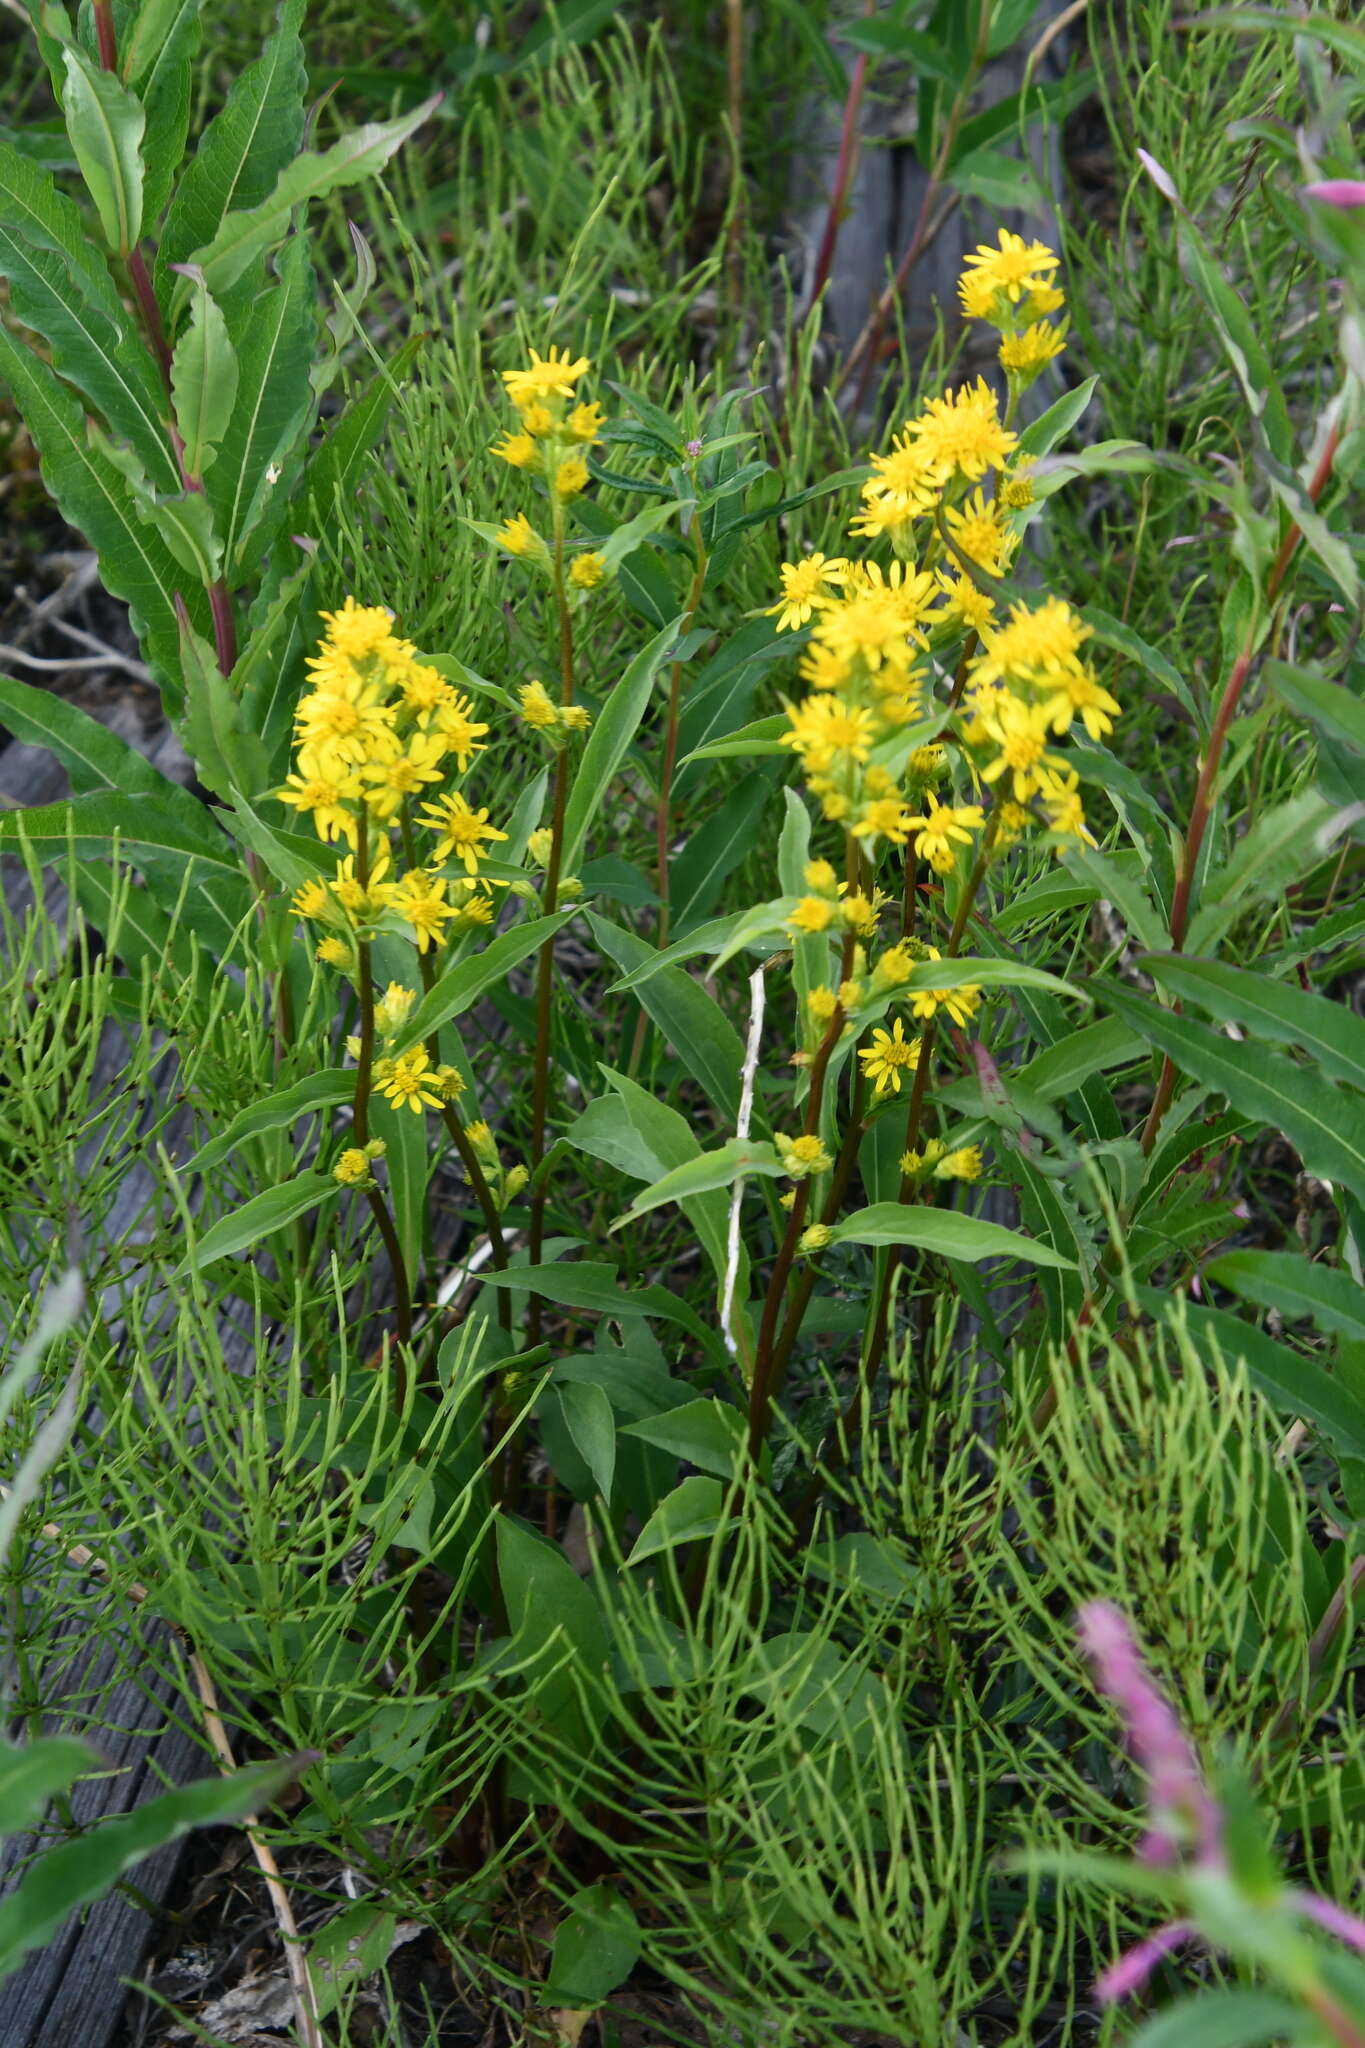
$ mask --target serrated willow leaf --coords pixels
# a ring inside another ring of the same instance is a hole
[[[1322,1179],[1342,1183],[1365,1200],[1365,1100],[1323,1078],[1317,1071],[1262,1049],[1249,1056],[1247,1048],[1185,1017],[1177,1017],[1112,985],[1102,991],[1105,1003],[1192,1079],[1223,1094],[1236,1110],[1283,1134],[1299,1153],[1308,1172]]]
[[[203,270],[210,291],[224,291],[240,278],[254,259],[276,245],[288,233],[294,208],[376,175],[408,137],[426,121],[443,96],[437,93],[410,113],[387,122],[369,123],[345,135],[323,153],[305,152],[283,169],[270,196],[256,206],[226,215],[210,243],[195,251],[192,260]]]
[[[1204,1279],[1291,1320],[1310,1318],[1322,1331],[1365,1342],[1365,1291],[1348,1273],[1325,1266],[1294,1253],[1236,1251],[1217,1258],[1203,1269]]]
[[[127,41],[120,75],[137,90],[146,110],[148,134],[155,144],[145,155],[143,200],[144,223],[150,228],[157,220],[184,165],[184,153],[190,118],[194,61],[200,42],[202,0],[144,0]],[[135,63],[139,68],[135,77],[131,69]]]
[[[181,481],[164,421],[168,406],[156,364],[137,336],[75,205],[57,190],[49,175],[7,145],[0,143],[0,275],[9,281],[11,311],[20,322],[45,338],[53,367],[83,394],[112,431],[127,438],[158,487],[173,490]]]
[[[103,1821],[75,1838],[43,1853],[28,1869],[17,1889],[0,1905],[0,1979],[14,1970],[26,1952],[49,1941],[68,1914],[109,1892],[125,1872],[154,1851],[196,1827],[221,1825],[248,1815],[272,1798],[298,1773],[301,1759],[256,1765],[220,1778],[208,1779],[166,1792],[118,1819]]]
[[[125,600],[147,660],[158,674],[171,718],[179,714],[177,593],[182,591],[192,620],[201,631],[210,627],[204,591],[190,582],[163,542],[134,512],[126,480],[99,447],[90,445],[81,407],[49,370],[0,325],[0,380],[7,384],[41,458],[44,483],[67,521],[84,533],[99,555],[102,585],[112,594]]]
[[[192,580],[187,586],[183,577],[176,595],[184,602],[182,592],[197,586],[205,590],[217,580],[221,561],[221,547],[214,528],[212,508],[202,492],[187,491],[175,494],[157,495],[129,478],[129,490],[136,513],[144,524],[152,528],[180,569]]]
[[[341,1186],[331,1175],[309,1171],[292,1180],[266,1190],[216,1222],[202,1234],[175,1272],[175,1278],[183,1278],[194,1270],[201,1270],[220,1258],[242,1252],[341,1194]]]
[[[99,215],[105,237],[114,252],[126,258],[140,236],[143,213],[143,166],[141,148],[146,118],[142,102],[111,73],[97,67],[78,46],[70,46],[64,53],[66,76],[63,110],[81,174]]]
[[[1329,738],[1341,741],[1355,752],[1365,754],[1365,702],[1339,683],[1334,683],[1321,676],[1272,658],[1265,663],[1265,676],[1270,685],[1297,714],[1305,718]]]
[[[159,289],[171,264],[187,260],[194,250],[210,243],[227,215],[235,209],[250,209],[267,198],[281,172],[295,156],[304,134],[307,79],[299,33],[306,0],[284,0],[278,27],[268,40],[260,58],[235,79],[223,108],[205,130],[177,185],[159,240],[156,269]]]
[[[1162,954],[1145,959],[1143,964],[1156,980],[1182,1000],[1197,1005],[1222,1022],[1238,1023],[1258,1038],[1297,1047],[1309,1054],[1326,1073],[1365,1091],[1365,1022],[1347,1005],[1268,979],[1264,975],[1225,964]]]
[[[235,404],[206,487],[223,541],[224,557],[235,577],[252,569],[278,533],[293,501],[285,473],[313,422],[317,404],[308,378],[316,340],[318,315],[307,239],[301,236],[287,244],[280,260],[280,282],[252,304],[236,347],[239,375]]]
[[[43,853],[64,852],[69,844],[77,854],[111,854],[117,837],[121,857],[136,867],[142,848],[198,859],[226,872],[235,881],[241,881],[240,857],[202,809],[192,826],[185,817],[140,795],[97,792],[48,805],[0,812],[0,842],[19,843],[20,834]]]
[[[184,1173],[205,1173],[223,1162],[245,1142],[267,1131],[292,1126],[296,1121],[353,1098],[357,1078],[354,1070],[336,1069],[313,1074],[246,1107],[180,1169]]]
[[[487,988],[500,981],[543,943],[554,936],[578,912],[573,907],[513,927],[485,944],[480,950],[446,969],[412,1012],[402,1032],[396,1036],[391,1050],[395,1057],[438,1031],[442,1025],[463,1013]]]
[[[197,800],[158,772],[146,758],[114,732],[75,705],[46,690],[0,674],[0,721],[13,737],[26,744],[48,748],[67,770],[76,795],[102,789],[145,795],[193,823],[202,823],[202,807]]]
[[[771,1178],[783,1178],[788,1171],[769,1142],[735,1138],[713,1151],[700,1154],[678,1166],[637,1195],[629,1210],[610,1227],[613,1232],[636,1220],[641,1215],[668,1202],[680,1202],[713,1190],[730,1187],[750,1172]]]
[[[1036,1265],[1070,1271],[1076,1270],[1076,1261],[1062,1256],[1050,1247],[1005,1228],[968,1215],[916,1205],[883,1202],[856,1212],[834,1227],[833,1241],[883,1246],[906,1245],[972,1264],[988,1258],[1006,1256]]]
[[[214,461],[218,447],[232,419],[237,394],[238,364],[222,311],[207,289],[200,273],[191,275],[190,315],[174,350],[171,374],[176,423],[183,444],[182,459],[187,476],[197,481]]]
[[[635,656],[609,695],[590,732],[568,796],[563,837],[562,872],[576,873],[592,820],[606,798],[611,783],[635,735],[648,704],[656,674],[672,648],[682,620],[676,620],[662,630]]]

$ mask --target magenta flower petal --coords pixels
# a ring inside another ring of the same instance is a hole
[[[1130,1749],[1149,1779],[1149,1832],[1140,1854],[1146,1863],[1168,1863],[1181,1843],[1189,1844],[1201,1860],[1212,1860],[1220,1854],[1221,1815],[1203,1780],[1199,1764],[1174,1711],[1151,1679],[1126,1616],[1107,1602],[1088,1602],[1078,1612],[1078,1631],[1082,1648],[1094,1664],[1098,1686],[1113,1701],[1126,1725]]]
[[[1129,1949],[1096,1980],[1093,1994],[1101,2004],[1113,2004],[1131,1995],[1144,1984],[1156,1964],[1191,1937],[1195,1930],[1191,1920],[1179,1920],[1168,1924]]]
[[[1352,209],[1365,206],[1365,180],[1335,179],[1309,184],[1303,188],[1304,195],[1344,209]]]
[[[1295,1890],[1290,1895],[1295,1907],[1305,1915],[1361,1953],[1365,1953],[1365,1920],[1317,1894]]]

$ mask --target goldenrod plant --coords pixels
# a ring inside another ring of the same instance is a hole
[[[1140,1892],[1181,1919],[1204,1917],[1213,2023],[1255,2028],[1243,1978],[1281,1970],[1295,2037],[1345,2043],[1322,2002],[1343,1957],[1299,1921],[1359,1913],[1362,1737],[1353,1622],[1365,1453],[1365,1053],[1337,980],[1355,969],[1359,824],[1360,172],[1343,112],[1357,93],[1358,34],[1243,8],[1226,34],[1302,40],[1302,123],[1252,137],[1284,227],[1330,308],[1315,333],[1333,381],[1285,386],[1197,195],[1152,149],[1142,194],[1167,209],[1164,274],[1236,420],[1236,461],[1179,436],[1095,433],[1097,323],[1083,268],[1033,225],[974,229],[938,341],[922,363],[868,334],[819,390],[819,306],[754,345],[742,305],[754,224],[730,203],[698,256],[699,204],[659,26],[594,42],[587,13],[486,63],[456,113],[395,84],[405,111],[304,153],[300,7],[289,1],[184,166],[141,144],[179,120],[196,13],[36,16],[83,198],[0,143],[0,181],[45,225],[0,246],[13,282],[1,363],[67,516],[84,524],[192,755],[198,787],[163,777],[72,703],[0,681],[0,717],[69,768],[72,795],[0,817],[0,847],[28,859],[34,908],[6,918],[0,1223],[17,1304],[72,1234],[90,1241],[89,1414],[18,1516],[15,1607],[87,1612],[64,1561],[77,1546],[171,1626],[161,1678],[212,1675],[236,1737],[264,1753],[307,1752],[302,1805],[264,1827],[287,1862],[322,1850],[360,1894],[305,1945],[315,1973],[301,2025],[347,2038],[349,1943],[382,1960],[397,1915],[429,1927],[485,1995],[535,2036],[581,2032],[649,1980],[679,2000],[678,2031],[816,2042],[1118,2038],[1090,1988],[1152,1925]],[[851,44],[919,67],[922,160],[933,191],[999,194],[971,102],[988,60],[1020,32],[1012,3],[854,25]],[[1080,1604],[1125,1700],[1157,1711],[1115,1614],[1131,1620],[1190,1725],[1176,1804],[1195,1826],[1158,1883],[1128,1855],[1132,1800],[1067,1618]],[[1094,497],[1158,508],[1180,491],[1217,563],[1217,599],[1083,545]],[[1254,1781],[1275,1853],[1253,1869],[1191,1762],[1233,1750]],[[311,268],[350,223],[327,206],[357,186],[359,288],[323,326]],[[1082,1827],[1106,1888],[1052,1880]],[[104,1034],[131,1047],[123,1099],[93,1077]],[[105,1242],[109,1197],[137,1175],[137,1229]],[[45,863],[74,901],[70,949],[44,907]],[[884,417],[841,414],[833,394],[887,385]],[[1197,1981],[1163,1940],[1149,1995]],[[25,1717],[41,1711],[45,1645],[25,1650]],[[851,172],[859,79],[849,80],[841,176]],[[339,371],[351,398],[323,427],[319,398]]]

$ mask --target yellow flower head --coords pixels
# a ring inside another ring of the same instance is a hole
[[[940,804],[931,791],[927,795],[927,815],[907,819],[907,828],[915,833],[915,851],[922,858],[931,860],[937,855],[951,859],[954,843],[969,844],[973,832],[981,830],[985,821],[982,807],[975,805],[953,806]]]
[[[335,653],[357,661],[388,651],[394,643],[393,614],[381,607],[360,607],[349,594],[338,611],[320,614],[326,629],[326,642]]]
[[[1024,382],[1031,382],[1045,366],[1063,352],[1067,340],[1062,329],[1040,322],[1026,328],[1019,335],[1007,335],[1002,341],[999,352],[999,359],[1004,369]]]
[[[982,1169],[982,1156],[979,1146],[966,1146],[947,1153],[938,1162],[933,1169],[934,1179],[973,1181],[979,1179]]]
[[[350,806],[358,802],[362,788],[361,778],[353,769],[343,766],[331,774],[309,762],[309,772],[290,772],[285,784],[274,792],[279,801],[299,811],[311,811],[316,835],[326,843],[339,837],[354,845],[356,832],[356,817]],[[311,916],[318,912],[304,912]]]
[[[443,878],[432,878],[419,868],[406,874],[392,891],[390,906],[413,930],[419,952],[424,954],[432,943],[440,943],[445,927],[457,913],[446,899],[447,881]]]
[[[375,1025],[382,1038],[390,1038],[396,1035],[406,1021],[416,999],[415,991],[390,981],[384,994],[375,1005]]]
[[[501,442],[491,445],[490,452],[496,457],[517,468],[532,468],[538,465],[540,457],[536,442],[529,433],[523,431],[515,434],[507,433]]]
[[[474,754],[484,750],[484,743],[481,736],[489,730],[488,724],[472,718],[473,704],[463,694],[452,691],[435,710],[432,728],[439,736],[447,752],[453,755],[460,773],[465,773]]]
[[[1042,787],[1046,773],[1060,764],[1046,749],[1049,724],[1046,707],[1031,706],[1008,694],[997,698],[981,721],[986,738],[999,749],[997,757],[980,772],[988,784],[1007,776],[1009,789],[1016,803],[1024,804]]]
[[[794,749],[808,769],[823,774],[839,763],[866,762],[877,733],[871,711],[850,705],[838,696],[821,695],[787,711],[792,730],[781,741]]]
[[[562,461],[555,474],[554,485],[557,496],[566,499],[579,495],[586,488],[589,481],[589,474],[586,461],[581,455],[573,455]]]
[[[441,763],[447,749],[439,733],[413,732],[409,737],[404,751],[390,760],[366,767],[362,772],[366,785],[366,800],[372,815],[385,823],[396,816],[406,798],[421,793],[425,786],[442,779]]]
[[[600,551],[590,551],[576,556],[571,563],[569,573],[570,582],[576,587],[586,591],[597,588],[602,582],[606,574],[606,558]]]
[[[986,501],[979,487],[961,505],[947,508],[945,515],[947,530],[958,549],[989,576],[1001,576],[1005,571],[1016,539],[1001,517],[996,505]]]
[[[557,730],[559,723],[559,709],[540,680],[534,680],[521,688],[518,694],[521,716],[525,724],[537,731],[549,733]]]
[[[420,821],[440,835],[436,858],[441,859],[457,854],[469,875],[477,874],[479,861],[489,845],[507,840],[508,834],[488,824],[489,813],[486,808],[475,811],[460,793],[446,793],[423,810]]]
[[[920,1039],[906,1040],[901,1018],[896,1017],[891,1032],[879,1029],[873,1031],[873,1044],[858,1053],[865,1075],[874,1082],[876,1095],[880,1096],[888,1092],[899,1094],[903,1073],[915,1071],[920,1056],[921,1044]]]
[[[591,723],[591,714],[586,707],[580,704],[570,704],[559,707],[559,720],[565,730],[571,732],[582,732],[587,730]]]
[[[804,867],[803,878],[807,888],[818,893],[832,895],[837,893],[839,887],[835,870],[830,862],[822,859],[809,862]]]
[[[1039,792],[1049,828],[1061,838],[1075,838],[1093,847],[1098,844],[1087,826],[1078,780],[1074,771],[1046,773],[1041,779]]]
[[[972,665],[971,678],[974,687],[1011,676],[1035,682],[1060,680],[1079,666],[1080,648],[1092,631],[1062,599],[1048,598],[1035,608],[1021,602],[1012,606],[1008,624],[984,635],[985,650],[981,659]]]
[[[505,551],[515,557],[532,559],[547,566],[550,559],[549,547],[532,526],[524,513],[519,513],[506,521],[497,531],[496,540]]]
[[[599,441],[604,418],[600,406],[595,401],[577,405],[571,410],[564,423],[564,431],[570,439],[583,444],[591,444]]]
[[[995,248],[983,244],[964,258],[967,267],[962,284],[965,305],[967,277],[972,277],[977,290],[984,291],[988,286],[993,296],[998,291],[1014,306],[1044,280],[1044,275],[1058,267],[1059,257],[1040,242],[1026,243],[1017,235],[1002,229]]]
[[[425,1048],[415,1047],[396,1060],[385,1063],[384,1077],[380,1081],[380,1064],[376,1063],[375,1078],[383,1095],[397,1107],[407,1107],[420,1116],[424,1107],[441,1108],[443,1097],[436,1087],[436,1074]]]
[[[810,1226],[803,1232],[798,1242],[798,1252],[804,1255],[811,1255],[826,1249],[833,1240],[833,1231],[831,1227],[818,1223]]]
[[[836,904],[827,898],[809,895],[798,899],[787,921],[787,929],[794,934],[818,934],[828,929],[835,919],[837,912]]]
[[[808,1014],[815,1023],[822,1025],[828,1024],[839,1005],[837,996],[834,990],[826,986],[818,986],[811,989],[807,997],[806,1006]]]
[[[333,1167],[333,1177],[343,1186],[358,1186],[368,1183],[371,1178],[370,1168],[371,1162],[366,1152],[359,1148],[347,1148],[340,1154]]]
[[[553,848],[553,832],[548,826],[537,829],[530,834],[527,844],[527,852],[532,862],[539,867],[548,867]]]
[[[544,359],[534,350],[529,351],[529,362],[525,368],[500,373],[508,395],[519,408],[550,396],[574,397],[576,382],[590,370],[591,364],[585,356],[571,362],[567,351],[561,352],[552,346]]]
[[[798,1179],[829,1171],[833,1162],[819,1135],[803,1135],[792,1139],[777,1133],[774,1143],[785,1168],[791,1178]]]
[[[814,611],[831,602],[825,586],[842,583],[848,564],[841,558],[829,560],[821,553],[814,551],[797,564],[782,564],[780,572],[783,594],[778,603],[768,608],[768,615],[778,615],[778,631],[794,630],[808,622]]]
[[[989,470],[1002,467],[1017,443],[1017,436],[999,420],[996,396],[979,376],[974,386],[963,385],[954,392],[927,400],[922,416],[906,425],[927,458],[939,467],[945,479],[954,472],[976,481]]]
[[[325,884],[320,881],[310,881],[299,887],[291,901],[291,908],[297,916],[312,921],[326,919],[331,908],[331,899]]]
[[[355,958],[353,949],[349,943],[340,937],[330,935],[323,939],[317,948],[317,958],[326,965],[342,970],[349,970],[354,964]]]

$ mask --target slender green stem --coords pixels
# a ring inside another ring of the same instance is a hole
[[[532,1085],[532,1120],[529,1165],[530,1185],[529,1261],[539,1264],[543,1248],[547,1192],[540,1170],[545,1156],[552,1021],[554,934],[542,943],[537,961],[536,1032]],[[564,510],[557,497],[554,501],[554,542],[553,581],[558,621],[561,684],[560,706],[567,709],[574,701],[574,657],[572,625],[565,584]],[[545,915],[552,915],[558,904],[569,775],[568,735],[560,733],[553,788],[550,856],[547,864],[542,901]],[[533,1293],[528,1304],[528,1344],[533,1347],[540,1342],[542,1299]]]
[[[353,1102],[353,1124],[356,1145],[363,1149],[369,1141],[369,1114],[375,1029],[373,972],[369,942],[357,936],[358,988],[360,1015],[360,1045]],[[366,1197],[392,1266],[395,1295],[395,1316],[400,1344],[410,1344],[412,1335],[411,1295],[405,1261],[391,1213],[380,1189],[366,1189]],[[357,823],[356,877],[363,892],[368,890],[370,869],[366,812],[362,808]],[[395,1385],[400,1408],[406,1397],[406,1368],[400,1351],[396,1356]]]
[[[683,662],[680,657],[671,667],[664,749],[656,814],[656,887],[660,905],[655,945],[661,950],[667,945],[670,925],[669,856],[671,797],[677,755]],[[686,610],[679,634],[680,641],[690,632],[701,602],[707,566],[707,559],[699,515],[694,514],[693,525],[695,567]]]

